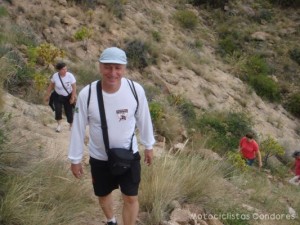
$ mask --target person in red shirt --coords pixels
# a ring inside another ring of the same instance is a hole
[[[295,151],[293,154],[293,158],[294,156],[295,160],[291,167],[291,173],[295,174],[295,175],[291,180],[290,178],[289,183],[299,186],[300,186],[300,151]]]
[[[255,136],[251,133],[247,133],[243,138],[241,138],[239,145],[239,150],[242,155],[242,156],[246,161],[247,165],[252,166],[256,158],[257,155],[260,169],[262,166],[261,154],[260,153],[259,147],[256,141],[252,138]]]

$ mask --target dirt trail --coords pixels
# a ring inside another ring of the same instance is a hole
[[[30,141],[34,145],[41,149],[42,153],[39,156],[38,160],[42,160],[44,158],[56,158],[65,160],[67,168],[69,165],[67,158],[68,149],[70,134],[69,126],[65,118],[63,118],[62,127],[62,131],[59,133],[55,132],[56,122],[54,119],[54,114],[48,106],[31,104],[17,98],[9,94],[5,94],[5,102],[4,111],[6,116],[11,118],[11,122],[10,133],[12,137],[19,137],[15,140],[18,144],[18,140],[23,142]],[[101,211],[96,197],[94,196],[91,182],[91,178],[88,167],[84,169],[83,185],[90,189],[91,197],[94,201],[94,207],[91,206],[92,211],[88,213],[84,213],[85,216],[78,220],[75,225],[95,225],[104,224],[105,218]],[[121,220],[121,213],[122,209],[121,200],[121,195],[118,189],[113,192],[115,202],[114,203],[114,207],[119,225],[122,225]],[[88,164],[88,155],[87,146],[85,146],[85,153],[83,163],[86,167]]]

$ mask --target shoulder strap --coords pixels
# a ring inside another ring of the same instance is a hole
[[[100,79],[97,83],[96,89],[97,89],[98,104],[101,121],[101,127],[102,131],[103,139],[105,146],[106,153],[108,151],[109,147],[108,129],[106,120],[106,116],[104,106],[102,90],[101,82]]]
[[[139,106],[139,102],[137,93],[135,87],[134,82],[132,80],[126,79],[134,96],[136,100],[137,104],[136,111],[135,109],[135,113],[136,115]]]
[[[87,110],[89,107],[91,94],[91,84],[90,82],[89,87],[88,97],[87,104]]]
[[[69,96],[70,94],[67,90],[63,83],[61,78],[59,74],[57,73],[63,87]]]

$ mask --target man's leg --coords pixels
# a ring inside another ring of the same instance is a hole
[[[136,223],[137,218],[139,210],[139,207],[138,196],[129,196],[122,194],[123,200],[124,202],[122,214],[123,220],[124,225],[135,225]]]
[[[112,219],[114,217],[113,206],[113,200],[112,193],[111,193],[107,195],[102,197],[99,197],[99,202],[101,209],[102,207],[103,212],[107,219],[108,220]]]

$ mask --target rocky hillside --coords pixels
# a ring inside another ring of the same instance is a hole
[[[247,15],[258,15],[261,9],[258,1],[243,1],[238,5],[228,5],[221,9],[209,10],[205,7],[199,8],[177,1],[107,1],[103,0],[82,2],[78,1],[57,0],[53,1],[40,0],[20,1],[11,0],[0,3],[8,10],[9,17],[5,17],[6,25],[15,23],[16,28],[25,30],[28,36],[38,44],[48,42],[65,51],[65,59],[69,64],[70,71],[80,67],[87,65],[94,71],[99,54],[105,47],[115,45],[125,48],[135,41],[148,44],[148,54],[144,55],[147,60],[147,66],[141,69],[129,68],[128,76],[144,83],[158,86],[169,93],[179,94],[190,100],[200,113],[207,111],[243,111],[250,115],[255,121],[254,127],[258,134],[275,136],[288,152],[297,149],[300,143],[299,138],[299,120],[295,118],[279,104],[263,100],[244,82],[232,73],[233,69],[232,65],[224,63],[217,54],[217,45],[218,37],[213,20],[215,16],[224,12],[231,14],[238,15],[245,13]],[[297,12],[290,18],[276,19],[285,23],[286,30],[270,30],[272,37],[268,36],[265,32],[253,32],[252,38],[261,39],[261,43],[266,42],[271,46],[275,44],[280,32],[284,35],[294,34],[299,27],[299,21],[295,16]],[[193,29],[183,29],[175,18],[177,10],[186,10],[196,15],[197,23]],[[22,44],[12,47],[17,51],[28,61],[26,53],[29,47]],[[88,29],[89,33],[79,39],[77,35],[84,28]],[[268,30],[268,23],[263,21],[260,29]]]

